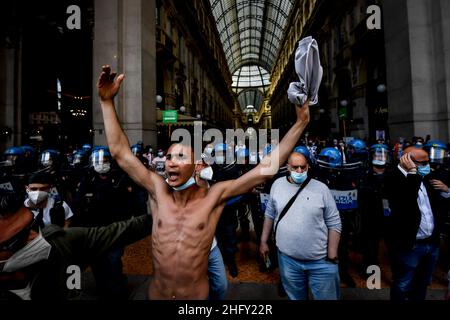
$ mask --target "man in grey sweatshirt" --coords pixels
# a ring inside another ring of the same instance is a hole
[[[336,300],[340,297],[337,252],[341,229],[341,220],[333,196],[326,185],[312,178],[300,193],[283,218],[279,222],[276,232],[276,240],[281,281],[289,298],[293,300],[308,300],[308,287],[314,299],[321,300]],[[277,223],[280,214],[289,201],[307,179],[307,174],[309,166],[304,154],[293,152],[288,159],[289,176],[276,179],[271,189],[266,211],[260,247],[260,253],[264,257],[268,254],[269,250],[267,243],[272,227]]]

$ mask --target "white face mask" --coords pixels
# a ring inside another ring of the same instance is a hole
[[[209,166],[203,169],[199,172],[199,176],[201,179],[208,180],[212,180],[213,174],[213,169]]]
[[[100,164],[96,164],[94,165],[94,169],[97,173],[101,174],[105,174],[109,172],[110,170],[110,163],[104,163]]]
[[[48,199],[49,193],[44,191],[28,191],[28,197],[32,203],[36,205]]]
[[[13,293],[19,297],[23,300],[31,300],[31,283],[28,283],[26,287],[22,289],[14,290],[8,290]]]
[[[163,153],[161,152],[159,152],[158,155],[159,157],[163,157]]]
[[[111,164],[109,163],[102,163],[100,164],[94,164],[94,168],[95,172],[102,174],[108,173],[111,168]]]
[[[41,233],[37,237],[27,244],[21,249],[12,255],[9,259],[4,262],[3,268],[0,272],[13,272],[17,271],[41,261],[48,259],[51,250],[51,246],[44,238]]]
[[[379,160],[374,159],[372,162],[373,165],[380,166],[384,166],[386,164],[385,161]]]

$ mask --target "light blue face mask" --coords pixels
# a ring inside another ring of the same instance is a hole
[[[417,169],[418,174],[422,176],[423,177],[429,174],[431,170],[429,163],[428,165],[422,166],[418,166]]]
[[[296,184],[300,184],[304,182],[307,178],[307,171],[303,171],[302,173],[297,173],[296,171],[292,171],[291,170],[290,175],[292,179]]]
[[[193,178],[192,176],[189,180],[182,185],[177,187],[173,187],[172,186],[173,190],[177,191],[181,191],[186,189],[190,187],[196,183],[194,176]]]

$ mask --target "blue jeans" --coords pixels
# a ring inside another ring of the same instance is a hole
[[[221,253],[219,247],[216,245],[210,252],[208,262],[209,289],[209,300],[223,300],[225,296],[227,290],[228,284],[225,267]]]
[[[431,282],[432,278],[432,274],[436,266],[438,258],[439,250],[435,245],[427,243],[416,243],[412,249],[407,251],[398,251],[394,253],[392,269],[393,273],[393,283],[391,289],[391,300],[425,300],[426,297],[427,287]]]
[[[338,300],[340,297],[340,283],[338,265],[325,260],[325,258],[317,260],[298,260],[288,256],[279,251],[278,252],[279,270],[282,283],[285,290],[290,300],[308,300],[308,295],[309,289],[315,300]]]

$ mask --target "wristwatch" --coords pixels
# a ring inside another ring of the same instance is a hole
[[[329,262],[334,264],[338,264],[339,262],[338,257],[331,258],[327,256],[325,260]]]

